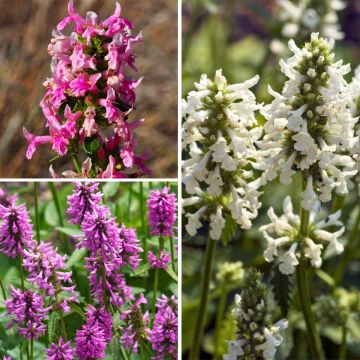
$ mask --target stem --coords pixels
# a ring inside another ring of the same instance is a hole
[[[341,345],[339,351],[339,360],[345,360],[346,358],[347,347],[346,346],[347,328],[346,324],[344,324],[342,328],[342,340]]]
[[[145,232],[145,216],[144,205],[143,201],[144,197],[143,183],[141,182],[139,183],[140,187],[140,205],[141,223],[143,240],[144,260],[145,261],[147,262],[148,256],[148,252],[146,239]]]
[[[306,325],[309,345],[311,354],[313,359],[324,360],[324,355],[322,350],[320,337],[316,325],[314,316],[312,312],[311,305],[310,295],[307,278],[307,261],[304,255],[303,248],[304,239],[306,238],[308,234],[310,212],[302,208],[301,207],[300,216],[301,220],[300,227],[300,234],[301,256],[299,264],[296,268],[297,280],[297,284],[300,302]],[[306,176],[303,173],[303,190],[306,186]]]
[[[341,282],[344,276],[346,268],[348,264],[351,260],[353,254],[358,244],[358,241],[355,241],[358,234],[359,236],[358,231],[360,224],[360,208],[358,208],[358,214],[351,232],[349,236],[348,244],[345,248],[343,255],[337,268],[336,268],[334,276],[335,276],[335,287],[337,287]]]
[[[189,358],[191,360],[196,360],[200,358],[200,346],[203,335],[204,329],[204,325],[206,310],[208,302],[209,291],[210,283],[212,275],[212,270],[213,260],[215,252],[216,246],[216,241],[209,237],[206,246],[205,263],[203,275],[201,295],[198,311],[192,347],[190,351]]]
[[[221,341],[220,337],[220,333],[222,326],[222,322],[226,304],[227,296],[227,290],[225,282],[222,287],[217,311],[216,320],[215,341],[215,354],[214,358],[216,359],[220,359],[220,354],[221,356],[220,349],[220,341]]]
[[[71,153],[72,160],[74,164],[76,170],[79,175],[83,174],[82,173],[81,167],[77,158],[77,155],[75,153]]]
[[[35,215],[36,233],[36,238],[39,245],[40,241],[40,221],[39,217],[38,200],[38,196],[39,190],[38,192],[39,187],[39,183],[38,182],[34,182],[34,197]]]
[[[156,307],[157,294],[158,284],[159,272],[159,268],[157,268],[155,269],[154,282],[153,303],[152,304],[152,311],[155,315]],[[159,240],[159,247],[158,256],[160,259],[161,253],[162,249],[163,251],[164,245],[164,240],[162,236],[161,236]]]
[[[67,339],[67,335],[66,328],[63,315],[63,311],[61,309],[60,314],[61,331],[63,339],[66,343]]]
[[[30,355],[30,359],[33,360],[33,355],[34,345],[34,341],[33,337],[31,337],[30,350],[31,348]]]
[[[21,254],[18,253],[18,263],[20,271],[21,285],[22,291],[25,291],[24,280],[24,274],[22,264],[22,258]]]
[[[176,272],[175,263],[174,264],[175,259],[174,248],[173,239],[174,238],[170,237],[170,249],[171,253],[172,267],[174,272]]]
[[[128,206],[127,213],[129,222],[130,220],[130,215],[132,200],[132,192],[133,194],[132,188],[132,184],[130,184],[129,189],[129,197]]]
[[[1,278],[0,280],[0,284],[1,290],[3,297],[4,300],[8,299],[6,297],[5,287],[4,289],[4,287]]]

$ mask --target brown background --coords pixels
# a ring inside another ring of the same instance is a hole
[[[39,104],[45,90],[42,84],[46,78],[50,76],[50,57],[47,52],[47,46],[51,38],[51,33],[55,26],[67,13],[67,0],[0,0],[0,173],[0,177],[48,177],[49,159],[55,155],[50,146],[44,145],[39,147],[32,160],[28,161],[25,157],[27,144],[22,134],[22,127],[26,126],[28,130],[38,135],[45,134],[45,120],[40,109]],[[133,119],[145,117],[145,124],[136,130],[139,137],[139,150],[150,148],[152,152],[151,160],[147,163],[153,172],[152,177],[176,177],[177,173],[177,0],[120,0],[122,15],[135,23],[135,32],[143,31],[144,41],[135,47],[135,52],[138,56],[137,62],[138,72],[135,77],[144,76],[143,82],[137,89],[137,109],[133,113]],[[115,6],[115,0],[74,0],[76,11],[83,16],[90,10],[97,12],[101,21],[113,13]],[[73,168],[71,161],[67,158],[55,163],[56,170]]]

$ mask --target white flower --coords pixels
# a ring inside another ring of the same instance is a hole
[[[314,235],[321,239],[329,242],[329,250],[334,250],[336,254],[339,254],[343,252],[344,248],[342,244],[338,242],[338,238],[345,232],[345,227],[342,227],[341,229],[336,232],[332,233],[329,232],[321,229],[318,229],[314,231]]]
[[[279,270],[284,274],[288,275],[293,273],[295,269],[295,266],[299,264],[299,262],[296,256],[296,251],[298,244],[299,243],[293,243],[288,251],[279,257],[279,261],[280,265],[279,266]]]
[[[225,220],[222,215],[222,210],[220,206],[218,206],[214,215],[214,213],[210,215],[210,231],[209,233],[212,240],[219,240],[221,236],[221,234],[225,224]]]
[[[305,242],[307,246],[304,251],[304,255],[310,259],[312,264],[315,268],[319,268],[321,266],[322,262],[321,254],[321,250],[324,246],[321,244],[315,244],[315,242],[311,239],[307,237],[306,239],[305,237]]]
[[[305,191],[301,192],[301,205],[303,209],[310,211],[317,211],[320,205],[318,198],[318,197],[315,192],[313,186],[313,180],[312,176],[309,176],[307,180],[307,184],[306,189]]]
[[[280,247],[285,244],[289,242],[290,238],[285,236],[275,239],[268,235],[266,231],[264,231],[263,234],[267,242],[267,248],[264,253],[264,257],[266,261],[270,262],[274,260],[274,256],[278,256],[278,247]]]
[[[228,354],[224,355],[223,358],[225,360],[237,360],[238,358],[239,357],[244,355],[244,352],[242,348],[248,341],[244,339],[238,339],[240,340],[236,340],[228,341]]]
[[[186,230],[190,236],[192,236],[196,235],[198,229],[202,227],[202,224],[200,220],[201,216],[204,214],[208,207],[204,206],[201,208],[193,214],[189,213],[186,214],[187,219],[188,217],[188,222],[186,226],[185,225]]]
[[[220,167],[218,164],[213,171],[209,172],[209,174],[205,181],[209,186],[207,190],[208,194],[211,195],[217,196],[221,195],[222,191],[223,180],[222,180],[220,172]]]

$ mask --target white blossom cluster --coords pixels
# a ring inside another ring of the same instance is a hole
[[[345,228],[340,220],[341,211],[336,212],[323,220],[315,223],[313,214],[311,214],[311,222],[309,228],[308,235],[302,240],[300,234],[300,215],[294,214],[291,199],[288,195],[283,202],[283,213],[279,218],[275,213],[272,207],[268,210],[267,214],[271,222],[269,224],[261,226],[260,230],[263,234],[267,242],[267,247],[264,253],[265,260],[271,262],[276,260],[279,265],[279,269],[282,273],[287,275],[292,274],[299,263],[300,254],[301,250],[300,241],[302,241],[304,256],[310,259],[311,264],[316,268],[320,268],[322,264],[322,254],[323,244],[327,244],[329,252],[342,253],[344,248],[342,244],[338,241],[339,237],[344,233]],[[339,230],[333,232],[325,229],[334,226],[342,226]]]
[[[239,84],[229,85],[221,70],[217,70],[213,81],[203,74],[199,83],[195,83],[196,91],[191,91],[183,102],[182,108],[184,121],[182,129],[183,148],[188,151],[190,158],[183,162],[183,182],[187,193],[192,197],[183,200],[183,207],[196,206],[196,213],[187,213],[188,222],[186,226],[187,232],[193,237],[202,225],[200,219],[210,220],[210,237],[214,240],[220,239],[227,216],[231,216],[242,228],[247,229],[251,227],[251,220],[255,218],[261,205],[259,201],[259,181],[255,179],[253,172],[253,164],[259,160],[255,143],[262,136],[262,128],[257,125],[255,113],[259,108],[254,95],[249,89],[258,82],[258,76]]]
[[[346,6],[345,1],[335,0],[300,0],[296,3],[290,0],[278,0],[278,17],[282,25],[281,36],[285,39],[296,39],[301,42],[309,38],[310,34],[315,31],[319,31],[320,35],[328,38],[332,38],[336,40],[340,40],[344,37],[344,33],[340,29],[337,12],[343,10]],[[274,39],[271,44],[271,50],[275,53],[281,55],[285,54],[287,50],[283,42],[279,39]]]
[[[263,108],[262,113],[267,120],[264,126],[265,134],[262,140],[258,143],[262,150],[263,161],[253,164],[256,168],[262,170],[261,183],[264,184],[280,175],[280,183],[285,184],[291,183],[293,174],[300,171],[306,174],[307,181],[306,190],[301,193],[301,206],[307,210],[316,210],[321,202],[330,201],[332,192],[339,194],[348,194],[347,180],[357,173],[355,159],[357,155],[359,139],[354,132],[354,127],[358,119],[352,116],[351,107],[353,97],[349,90],[349,85],[342,77],[350,71],[350,65],[342,65],[342,61],[334,62],[334,55],[331,51],[333,43],[319,37],[318,33],[313,33],[310,40],[302,49],[298,48],[293,40],[289,40],[289,48],[295,55],[286,61],[280,60],[281,70],[288,78],[282,90],[281,94],[273,91],[269,85],[269,92],[275,99]]]
[[[251,332],[254,332],[253,336],[256,341],[255,349],[256,354],[251,354],[253,358],[258,358],[259,355],[268,360],[273,359],[276,353],[276,349],[281,343],[283,339],[280,332],[288,327],[288,322],[286,319],[282,319],[273,325],[268,327],[259,327],[256,322],[252,322],[249,324]],[[222,357],[225,360],[231,360],[248,359],[250,354],[247,353],[246,346],[250,344],[249,337],[244,336],[236,340],[228,341],[228,353]],[[248,309],[244,311],[241,306],[242,298],[238,293],[235,297],[235,303],[236,307],[233,309],[232,314],[235,319],[241,318],[246,320],[256,316],[256,312],[261,312],[264,308],[264,301],[261,301],[256,307],[256,309]]]

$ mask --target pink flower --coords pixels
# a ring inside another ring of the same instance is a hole
[[[96,67],[95,58],[90,56],[83,53],[83,46],[79,43],[77,43],[74,47],[73,53],[70,57],[70,59],[72,63],[72,71],[75,72],[86,68],[95,69],[96,69]]]
[[[119,111],[113,104],[114,101],[116,101],[116,97],[115,92],[113,88],[109,87],[107,92],[107,96],[106,99],[100,99],[98,103],[106,108],[105,118],[106,116],[107,120],[108,118],[110,123],[117,121],[119,116]]]
[[[165,250],[163,249],[161,252],[159,257],[155,256],[153,252],[149,251],[148,258],[150,266],[152,269],[157,268],[167,270],[167,265],[170,261],[170,254],[167,254]]]
[[[52,142],[52,140],[51,136],[36,136],[27,131],[27,130],[24,126],[23,131],[23,133],[29,143],[28,148],[26,154],[27,159],[31,159],[38,145]]]
[[[95,120],[96,112],[92,106],[89,106],[85,112],[85,114],[84,112],[85,118],[82,129],[86,137],[91,137],[97,133],[99,129],[99,128]]]
[[[75,79],[71,81],[69,85],[71,90],[74,95],[80,97],[80,96],[84,96],[88,91],[96,93],[97,91],[96,82],[101,78],[101,74],[100,73],[94,74],[89,76],[88,74],[84,73],[80,73]]]

